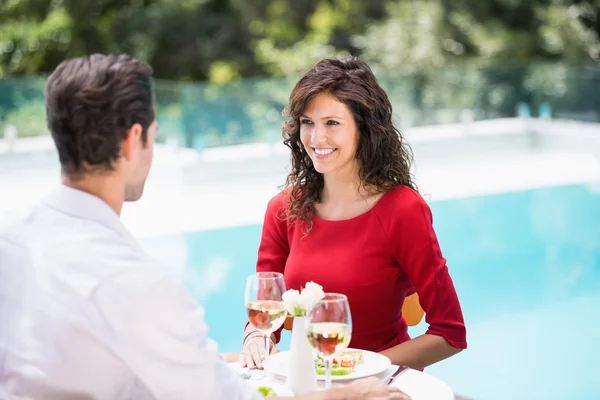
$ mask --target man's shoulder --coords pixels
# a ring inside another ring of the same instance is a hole
[[[141,291],[145,291],[153,287],[159,287],[161,283],[170,281],[177,277],[176,271],[153,258],[134,240],[107,230],[95,233],[94,240],[89,240],[80,243],[83,252],[88,254],[94,265],[103,286]]]
[[[18,245],[29,247],[44,243],[48,249],[56,245],[69,246],[76,251],[80,247],[93,247],[98,244],[106,245],[112,243],[118,243],[118,234],[110,229],[92,221],[74,217],[54,210],[42,202],[12,209],[0,213],[0,240]]]
[[[144,276],[150,279],[159,280],[164,277],[166,268],[147,254],[137,242],[122,231],[115,230],[96,221],[88,220],[56,211],[48,207],[43,202],[33,206],[8,212],[0,221],[0,244],[14,255],[16,251],[36,258],[43,257],[46,263],[61,265],[60,271],[83,270],[101,280],[111,276]]]
[[[19,240],[19,238],[23,236],[31,225],[32,220],[35,218],[36,211],[37,213],[39,206],[37,203],[36,205],[29,205],[17,207],[2,211],[0,211],[0,240],[10,241],[17,244]]]

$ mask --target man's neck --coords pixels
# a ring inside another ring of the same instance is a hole
[[[104,201],[107,204],[120,216],[124,200],[124,195],[125,191],[122,181],[116,176],[107,174],[105,175],[85,175],[76,180],[74,180],[66,176],[62,176],[62,183],[66,186],[82,191],[97,197]]]

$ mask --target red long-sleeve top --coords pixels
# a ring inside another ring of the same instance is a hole
[[[410,339],[402,312],[403,303],[406,296],[417,291],[429,328],[426,333],[443,336],[450,345],[462,349],[466,348],[466,331],[460,304],[432,225],[432,215],[429,207],[418,193],[405,186],[400,186],[385,193],[372,209],[354,218],[332,222],[313,216],[313,229],[305,236],[302,222],[291,224],[281,217],[281,211],[287,205],[284,199],[288,192],[279,193],[268,204],[258,253],[257,270],[283,272],[287,289],[299,289],[311,280],[323,286],[325,292],[343,293],[348,296],[352,318],[352,330],[351,347],[373,351],[382,351]]]

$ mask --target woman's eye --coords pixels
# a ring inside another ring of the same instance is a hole
[[[307,119],[301,119],[301,124],[310,124],[313,122]]]
[[[327,120],[327,125],[339,125],[339,122],[331,120],[329,120],[328,122]]]

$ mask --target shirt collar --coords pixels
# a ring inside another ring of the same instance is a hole
[[[52,191],[43,201],[44,204],[64,214],[79,218],[90,220],[98,223],[116,232],[121,236],[128,239],[133,240],[132,236],[123,225],[118,215],[108,204],[98,197],[77,189],[62,184]]]

